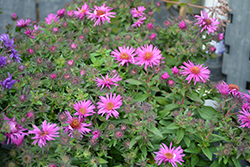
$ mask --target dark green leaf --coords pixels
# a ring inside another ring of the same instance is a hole
[[[190,99],[196,102],[203,103],[203,100],[200,98],[198,96],[196,92],[193,92],[192,94],[188,96]]]
[[[134,138],[130,141],[129,148],[130,149],[133,147],[137,140],[138,139]]]
[[[200,153],[200,148],[196,147],[194,148],[188,148],[184,150],[185,152],[192,153]]]
[[[137,94],[133,100],[133,101],[137,101],[141,102],[147,99],[149,96],[148,94],[144,94],[141,93]]]
[[[124,81],[130,83],[128,84],[137,85],[141,85],[143,83],[139,81],[134,79],[128,79]]]
[[[164,110],[159,111],[159,114],[160,118],[163,118],[167,116],[167,114],[168,116],[170,112],[171,111],[165,108]]]
[[[185,136],[184,139],[184,141],[188,148],[190,145],[190,139],[189,138]]]
[[[109,162],[101,158],[98,158],[98,162],[101,164],[107,163]]]
[[[233,157],[232,160],[235,166],[236,167],[241,167],[240,159],[235,159],[237,158]]]
[[[175,123],[171,123],[170,125],[166,127],[166,129],[170,129],[171,130],[175,129],[179,129],[179,126]]]
[[[209,148],[202,148],[203,153],[208,157],[211,162],[212,159],[212,154]]]
[[[198,156],[196,155],[192,155],[191,160],[191,167],[195,167],[199,160]]]
[[[203,106],[203,108],[198,108],[198,111],[201,117],[204,119],[210,120],[213,119],[214,115],[218,112],[212,107],[208,106]]]
[[[158,103],[162,105],[166,105],[168,100],[164,97],[156,96],[155,99]]]
[[[185,132],[182,128],[178,130],[177,133],[177,144],[179,144],[182,140],[185,134]]]
[[[152,132],[153,132],[153,133],[161,138],[163,138],[162,134],[155,126],[151,126],[147,129]]]
[[[146,157],[147,155],[147,148],[144,144],[141,148],[141,150],[144,156]]]

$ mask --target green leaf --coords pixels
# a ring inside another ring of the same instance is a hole
[[[158,103],[162,105],[166,105],[168,100],[164,97],[156,96],[155,99]]]
[[[141,102],[145,100],[150,96],[147,94],[138,93],[133,100],[133,101],[137,101]]]
[[[120,29],[118,28],[112,28],[112,32],[117,33],[118,33]]]
[[[170,125],[166,127],[166,129],[170,129],[171,130],[175,129],[179,129],[179,126],[175,123],[171,123]]]
[[[103,164],[107,163],[109,162],[101,158],[98,158],[98,162],[101,164]]]
[[[198,1],[200,0],[192,0],[190,3],[194,4]]]
[[[200,153],[200,148],[196,147],[194,148],[188,148],[184,150],[185,152],[192,153]]]
[[[167,2],[166,5],[167,11],[172,5],[173,7],[174,3],[171,3]],[[179,0],[169,0],[175,2],[179,2]]]
[[[147,155],[147,148],[144,144],[141,148],[141,150],[144,156],[146,157]]]
[[[202,148],[203,153],[208,157],[211,162],[212,160],[212,154],[209,148]]]
[[[169,104],[165,106],[165,109],[167,109],[171,111],[172,110],[179,107],[179,105],[175,104]]]
[[[188,96],[190,99],[196,102],[203,103],[203,100],[200,98],[198,96],[196,92],[193,92],[192,94]]]
[[[134,138],[130,141],[129,148],[130,149],[131,149],[137,141],[137,140],[138,139]]]
[[[218,160],[217,160],[213,161],[213,163],[209,166],[212,167],[220,167],[221,166],[218,162]]]
[[[182,140],[185,134],[185,132],[182,128],[178,130],[177,133],[177,144],[179,144]]]
[[[163,136],[161,132],[154,126],[150,126],[148,129],[150,131],[161,138],[163,138]]]
[[[171,111],[165,108],[164,110],[159,111],[159,114],[160,118],[163,118],[167,116],[167,114],[168,116],[170,112]]]
[[[196,155],[192,155],[191,160],[191,167],[195,167],[199,160],[198,156]]]
[[[139,81],[134,79],[128,79],[124,81],[130,83],[128,84],[137,85],[141,85],[143,83]]]
[[[241,167],[240,159],[235,160],[237,159],[234,157],[233,156],[232,160],[235,166],[236,167]]]
[[[188,148],[190,146],[190,142],[191,143],[189,138],[185,136],[184,139],[184,141]]]
[[[198,108],[198,111],[200,115],[203,119],[212,120],[214,116],[217,112],[213,107],[209,106],[203,106],[202,108]]]

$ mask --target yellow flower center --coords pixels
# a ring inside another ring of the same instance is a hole
[[[150,52],[146,52],[144,55],[144,59],[146,60],[150,60],[153,56],[154,55]]]
[[[45,136],[49,133],[47,132],[45,132],[43,130],[40,134],[40,136]]]
[[[173,158],[173,154],[171,153],[164,153],[164,155],[165,155],[168,160],[169,158],[169,160]]]
[[[200,72],[200,68],[196,66],[195,66],[191,68],[191,73],[195,74],[199,74]]]
[[[86,109],[84,108],[80,108],[79,110],[83,115],[86,114]]]
[[[102,10],[98,10],[97,12],[97,16],[100,16],[106,13],[106,12]]]
[[[83,14],[87,11],[85,9],[81,9],[79,12]]]
[[[240,89],[238,85],[234,84],[230,84],[229,83],[228,88],[231,90],[235,89],[239,91]]]
[[[114,105],[112,102],[108,102],[107,105],[107,109],[109,110],[113,109]]]
[[[120,58],[122,59],[129,60],[129,55],[126,53],[121,53]]]
[[[70,124],[70,126],[74,129],[76,129],[80,127],[80,124],[77,118],[73,118],[73,119]]]

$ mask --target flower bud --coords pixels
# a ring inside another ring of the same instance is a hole
[[[216,48],[213,46],[210,47],[210,52],[213,53],[216,51]]]
[[[169,80],[168,83],[169,86],[172,87],[175,85],[175,84],[173,80]]]
[[[52,79],[56,79],[57,75],[56,77],[56,74],[51,74],[50,78]]]
[[[157,34],[153,33],[150,35],[150,39],[153,40],[156,38]]]
[[[162,76],[161,74],[161,79],[165,80],[169,78],[169,75],[166,71]]]
[[[12,13],[11,17],[13,21],[16,21],[18,18],[19,17],[15,14],[17,13]]]
[[[24,66],[23,65],[19,65],[18,68],[18,69],[20,72],[24,70]]]
[[[72,42],[71,47],[72,49],[76,49],[77,47],[77,45],[73,43]]]
[[[28,51],[29,54],[33,54],[34,53],[33,49],[29,48]]]
[[[179,24],[179,26],[181,29],[185,29],[186,27],[186,23],[182,20]]]
[[[148,23],[147,28],[150,30],[152,30],[154,26],[152,23]]]
[[[157,2],[156,5],[158,7],[162,6],[161,5],[161,2]]]
[[[218,38],[220,41],[224,39],[224,33],[219,33],[218,36]]]

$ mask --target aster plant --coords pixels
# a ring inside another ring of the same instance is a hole
[[[222,40],[223,35],[214,31],[209,33],[206,39],[202,39],[198,34],[202,27],[197,26],[200,20],[189,23],[186,19],[173,20],[166,22],[165,27],[154,26],[153,13],[160,9],[155,7],[156,3],[144,3],[139,0],[111,1],[98,1],[86,0],[84,1],[75,1],[54,13],[49,14],[44,20],[38,23],[28,19],[19,21],[15,19],[16,23],[15,33],[5,34],[0,36],[1,45],[0,50],[0,118],[1,122],[0,129],[1,150],[5,154],[0,154],[4,164],[20,166],[133,166],[200,166],[240,166],[240,160],[249,158],[249,134],[250,97],[249,92],[240,92],[239,87],[225,82],[213,83],[209,80],[210,71],[204,64],[202,54],[210,58],[212,50],[207,44],[212,36]],[[206,104],[207,98],[216,101],[215,106],[211,107]],[[5,149],[7,144],[11,144],[11,150]],[[201,33],[207,33],[208,28],[204,28]],[[204,50],[200,49],[203,44],[208,47]]]

